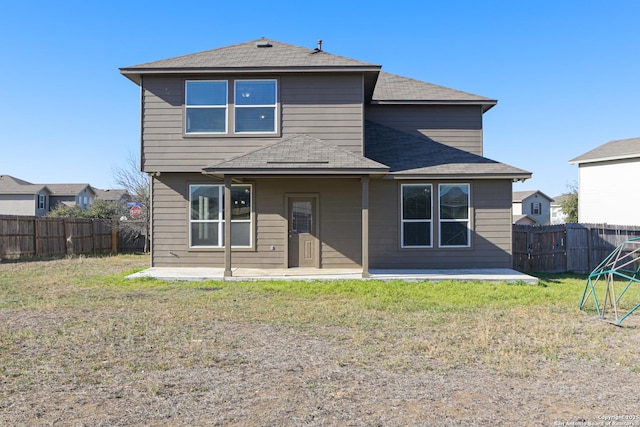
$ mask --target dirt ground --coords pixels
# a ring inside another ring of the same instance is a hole
[[[212,321],[208,338],[192,340],[188,350],[216,354],[207,362],[148,373],[111,365],[93,384],[68,378],[64,383],[40,382],[48,386],[33,388],[0,376],[0,425],[19,426],[438,426],[475,426],[640,425],[639,374],[630,372],[628,367],[600,365],[592,361],[558,360],[552,374],[545,374],[544,367],[531,366],[531,371],[541,373],[533,376],[511,376],[498,373],[482,366],[440,366],[427,360],[415,360],[415,365],[430,368],[414,370],[411,362],[404,367],[388,366],[383,359],[371,364],[379,356],[368,354],[352,342],[341,340],[331,330],[310,333],[280,325],[263,325]],[[59,313],[49,318],[11,310],[3,313],[0,325],[9,322],[13,325],[41,322],[45,328],[62,320]]]

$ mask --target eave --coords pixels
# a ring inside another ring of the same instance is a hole
[[[373,100],[369,103],[373,105],[474,105],[481,106],[483,113],[495,106],[499,102],[496,100],[490,100],[486,101],[478,100]]]
[[[120,69],[121,74],[140,86],[141,76],[146,75],[189,75],[212,74],[248,74],[253,73],[264,74],[287,73],[309,73],[314,72],[321,73],[350,72],[379,73],[381,66],[361,65],[363,66],[352,65],[348,66],[298,66],[276,67],[201,67],[167,68],[142,68],[132,67]]]

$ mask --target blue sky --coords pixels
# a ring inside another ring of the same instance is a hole
[[[139,151],[139,87],[120,75],[119,68],[220,47],[264,37],[313,49],[320,38],[326,52],[382,65],[385,71],[497,99],[499,104],[484,115],[484,156],[533,172],[533,179],[514,185],[514,191],[537,189],[552,197],[568,191],[569,185],[577,183],[577,167],[567,161],[610,140],[640,137],[640,0],[442,1],[351,2],[328,0],[317,2],[281,1],[274,2],[162,1],[13,1],[6,0],[0,7],[0,79],[3,83],[0,107],[0,172],[36,183],[88,183],[100,188],[113,188],[113,168],[124,167],[129,156]]]

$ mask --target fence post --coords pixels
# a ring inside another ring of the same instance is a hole
[[[35,257],[36,257],[40,256],[41,250],[40,245],[39,224],[39,219],[36,217],[34,217],[34,245]]]
[[[119,220],[115,219],[112,219],[111,224],[111,253],[113,254],[117,254],[118,252],[118,244],[119,224]]]

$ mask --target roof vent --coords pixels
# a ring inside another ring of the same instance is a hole
[[[267,39],[263,38],[257,42],[256,45],[257,48],[268,48],[272,47],[272,45]]]
[[[323,41],[321,39],[316,43],[318,43],[317,48],[315,50],[319,52],[323,51],[322,50],[322,45]]]

